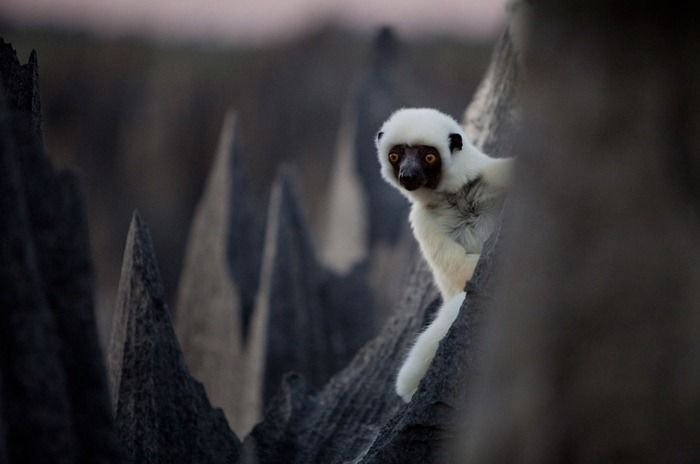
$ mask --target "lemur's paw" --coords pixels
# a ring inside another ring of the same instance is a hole
[[[438,348],[440,342],[445,336],[458,314],[466,295],[463,291],[455,295],[442,305],[438,311],[437,316],[427,328],[420,334],[401,367],[397,376],[395,388],[397,393],[405,402],[409,402],[418,388],[420,382],[427,372]]]
[[[397,377],[395,387],[396,392],[406,403],[410,402],[417,389],[420,382],[424,374],[421,369],[416,369],[417,366],[412,365],[412,361],[409,357],[402,365]]]

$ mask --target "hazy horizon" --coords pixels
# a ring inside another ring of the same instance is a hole
[[[272,2],[262,2],[258,0],[236,0],[234,5],[231,1],[207,0],[188,2],[169,0],[154,0],[147,2],[136,0],[5,0],[0,7],[0,18],[19,26],[54,26],[84,30],[109,36],[138,35],[166,39],[198,39],[255,43],[284,40],[324,24],[336,24],[355,31],[368,32],[386,24],[405,37],[440,34],[475,39],[486,39],[497,35],[505,20],[505,0],[435,0],[429,4],[421,0],[407,0],[400,2],[372,2],[368,0],[346,0],[342,2],[330,2],[323,0],[280,0]]]

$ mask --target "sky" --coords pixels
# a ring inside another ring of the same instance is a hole
[[[315,26],[332,21],[360,31],[372,31],[383,25],[393,26],[403,36],[417,36],[435,33],[455,35],[471,38],[489,38],[495,36],[505,23],[505,0],[397,0],[391,1],[359,0],[90,0],[1,0],[0,5],[0,17],[24,24],[52,24],[77,27],[110,35],[138,34],[163,38],[204,39],[258,43],[285,39]]]

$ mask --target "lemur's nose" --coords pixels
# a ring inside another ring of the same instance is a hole
[[[399,181],[402,186],[408,190],[411,191],[418,189],[422,183],[422,177],[416,172],[401,172],[399,175]]]

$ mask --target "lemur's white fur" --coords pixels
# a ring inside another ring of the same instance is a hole
[[[440,340],[444,338],[459,312],[465,297],[465,292],[459,292],[442,305],[432,323],[420,334],[399,371],[396,381],[396,392],[405,402],[409,402],[417,389],[420,381],[426,373],[436,353]]]
[[[405,401],[409,401],[430,364],[439,344],[454,320],[463,301],[465,284],[471,278],[484,242],[494,229],[500,204],[511,179],[512,159],[492,159],[472,145],[467,139],[461,126],[451,117],[433,109],[423,108],[410,108],[396,111],[381,127],[376,143],[382,175],[386,181],[397,188],[412,204],[409,220],[422,253],[430,267],[444,303],[433,322],[418,338],[398,374],[396,388],[397,392]],[[406,190],[400,183],[388,158],[391,148],[397,145],[417,146],[422,145],[432,146],[439,152],[442,167],[439,184],[434,188],[421,187],[412,191]],[[461,149],[450,149],[450,134],[458,134],[462,142]]]

